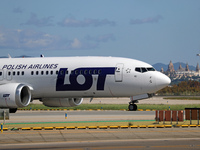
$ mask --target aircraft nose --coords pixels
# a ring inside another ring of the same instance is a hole
[[[157,72],[156,82],[157,90],[159,90],[169,85],[171,82],[170,78],[164,74],[160,72]]]

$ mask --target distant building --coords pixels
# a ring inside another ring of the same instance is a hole
[[[181,64],[180,62],[179,69],[178,68],[177,72],[182,72],[186,70],[181,66]]]
[[[160,71],[160,72],[164,73],[164,71],[163,66]]]
[[[197,63],[196,70],[196,72],[199,72],[200,71],[199,67],[199,63]]]
[[[174,66],[171,60],[168,66],[167,72],[172,73],[176,72],[175,71]]]
[[[162,67],[161,72],[164,72],[166,75],[177,78],[180,78],[184,76],[186,77],[189,76],[189,77],[196,76],[200,76],[200,70],[199,65],[197,62],[196,70],[194,71],[190,70],[189,67],[188,63],[186,64],[186,68],[183,68],[180,63],[178,70],[176,70],[175,71],[174,66],[171,60],[168,66],[168,68],[166,72],[165,73]]]
[[[191,71],[189,70],[189,66],[187,62],[186,66],[185,71],[189,71],[187,72]]]

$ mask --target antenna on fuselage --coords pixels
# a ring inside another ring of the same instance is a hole
[[[43,58],[45,56],[42,54],[39,56]]]

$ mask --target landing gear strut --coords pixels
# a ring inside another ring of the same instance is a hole
[[[135,96],[131,96],[130,98],[129,107],[128,106],[129,111],[136,111],[137,109],[137,105],[134,103],[138,103],[138,100],[146,99],[151,97],[154,95],[152,94],[147,94],[149,93]]]
[[[130,111],[136,111],[137,109],[137,105],[133,103],[129,103],[129,108],[128,106],[129,110]]]

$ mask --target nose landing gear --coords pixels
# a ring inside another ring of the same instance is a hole
[[[130,97],[129,108],[128,106],[129,111],[136,111],[137,109],[137,105],[134,103],[138,103],[138,99],[139,100],[150,98],[154,95],[152,94],[141,94],[143,95],[132,96]]]
[[[129,111],[136,111],[137,109],[137,105],[133,103],[131,103],[133,104],[129,103],[129,108],[128,106]]]

